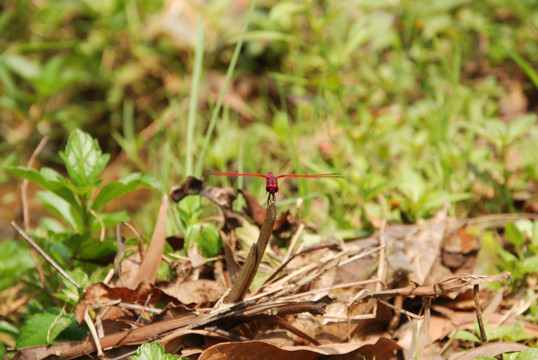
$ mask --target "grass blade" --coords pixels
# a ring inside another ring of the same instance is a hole
[[[196,168],[195,175],[197,176],[201,176],[206,152],[210,142],[217,118],[221,108],[223,99],[236,65],[244,40],[251,16],[256,6],[256,1],[252,1],[246,19],[244,26],[242,30],[237,44],[225,77],[224,86],[223,86],[215,107],[213,110],[209,125],[204,140],[204,142]]]

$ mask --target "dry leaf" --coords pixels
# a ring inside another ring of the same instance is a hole
[[[110,287],[103,283],[95,283],[90,285],[86,290],[83,297],[79,303],[75,311],[75,316],[78,322],[82,324],[85,311],[91,308],[113,304],[120,302],[143,305],[147,302],[148,298],[150,298],[148,305],[154,304],[160,301],[173,302],[174,298],[165,294],[162,290],[155,287],[147,282],[142,282],[136,289],[132,289],[124,287]]]
[[[434,264],[440,262],[440,256],[441,246],[445,231],[447,218],[448,204],[446,204],[444,208],[437,213],[433,218],[425,221],[420,221],[418,225],[417,232],[411,236],[407,236],[404,240],[405,246],[405,252],[410,260],[413,269],[413,273],[409,275],[411,280],[419,284],[430,284],[442,281],[446,277],[438,277],[437,274],[431,271]]]
[[[166,240],[166,225],[168,201],[168,196],[164,195],[162,199],[156,224],[149,248],[136,276],[125,283],[127,287],[134,288],[144,281],[154,283],[156,279],[159,266],[162,256]]]
[[[321,346],[305,346],[287,347],[279,348],[266,342],[258,341],[250,341],[235,343],[223,343],[213,346],[206,350],[200,355],[199,360],[241,360],[245,359],[268,360],[314,360],[322,358],[347,359],[364,359],[368,360],[375,359],[387,359],[391,358],[394,351],[401,349],[399,345],[390,339],[381,338],[374,344],[353,344],[349,343],[325,345]]]
[[[208,304],[219,300],[226,290],[223,286],[214,280],[200,279],[200,280],[184,282],[177,284],[169,283],[163,286],[158,287],[166,293],[166,294],[177,299],[182,303],[187,305],[191,304],[195,304],[199,305],[204,304]]]

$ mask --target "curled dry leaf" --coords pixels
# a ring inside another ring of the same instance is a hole
[[[225,218],[225,229],[230,230],[242,225],[242,218],[232,210],[232,204],[236,197],[236,196],[232,188],[221,188],[208,186],[204,186],[203,182],[193,177],[188,177],[186,181],[182,184],[171,187],[170,195],[173,201],[178,202],[187,196],[192,195],[197,195],[205,197],[212,201],[220,207]]]

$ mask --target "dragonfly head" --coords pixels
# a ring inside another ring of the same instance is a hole
[[[271,194],[276,194],[274,193],[278,192],[278,186],[277,179],[270,171],[267,178],[266,191]]]

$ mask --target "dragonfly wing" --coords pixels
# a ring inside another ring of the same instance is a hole
[[[304,175],[290,174],[278,175],[277,178],[340,178],[343,176],[341,175],[336,173],[333,173],[329,174],[318,174]]]
[[[238,173],[229,172],[215,171],[208,171],[207,174],[209,175],[213,175],[232,176],[243,176],[256,177],[267,178],[267,176],[266,175],[258,174]]]

